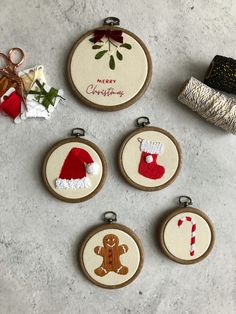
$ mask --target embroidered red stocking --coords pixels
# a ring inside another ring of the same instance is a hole
[[[157,159],[159,155],[163,152],[164,146],[159,142],[155,142],[139,138],[141,154],[141,159],[139,165],[139,172],[141,175],[150,179],[159,179],[163,176],[165,172],[165,168],[162,166],[157,164]]]

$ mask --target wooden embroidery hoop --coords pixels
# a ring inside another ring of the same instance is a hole
[[[107,173],[107,163],[105,158],[101,150],[93,143],[88,140],[83,139],[79,137],[75,137],[77,138],[67,138],[60,141],[54,144],[46,154],[43,161],[42,170],[42,175],[43,181],[48,190],[53,196],[62,201],[72,203],[77,203],[85,201],[91,198],[97,194],[100,191],[104,184],[106,179]],[[101,161],[102,165],[102,176],[100,181],[97,187],[89,194],[83,197],[79,198],[71,198],[63,196],[57,193],[50,185],[47,178],[46,171],[47,163],[52,153],[59,147],[65,144],[70,143],[74,143],[72,142],[78,143],[82,143],[91,147],[98,155]]]
[[[108,25],[99,27],[89,31],[82,35],[74,45],[70,52],[67,64],[67,76],[71,87],[74,92],[79,98],[83,103],[98,110],[105,111],[116,111],[127,108],[136,102],[145,92],[150,82],[152,75],[152,63],[149,51],[143,41],[133,33],[125,29],[115,26]],[[143,50],[147,59],[147,65],[148,69],[146,78],[144,83],[138,93],[129,100],[121,104],[117,105],[105,106],[91,101],[82,95],[75,85],[72,78],[71,71],[71,62],[75,51],[82,41],[92,34],[96,30],[103,30],[105,29],[111,29],[120,30],[125,33],[132,37],[139,43]]]
[[[106,223],[99,226],[94,229],[94,228],[88,233],[81,245],[79,257],[80,265],[85,276],[93,283],[98,286],[103,287],[101,288],[114,289],[121,288],[129,284],[133,281],[134,281],[141,271],[144,261],[144,252],[142,244],[140,240],[137,236],[132,230],[125,226],[121,224],[115,223]],[[84,250],[88,242],[91,238],[92,237],[99,232],[107,229],[111,229],[120,230],[126,233],[134,240],[138,247],[140,255],[140,260],[139,265],[135,273],[131,278],[124,282],[120,284],[114,285],[107,285],[99,282],[90,276],[85,267],[83,258]]]
[[[175,180],[179,173],[182,163],[182,155],[179,143],[177,141],[170,133],[163,129],[156,127],[151,126],[147,126],[145,123],[141,128],[135,130],[128,134],[128,135],[122,143],[119,151],[118,158],[118,165],[122,175],[127,182],[131,185],[138,189],[146,191],[157,191],[162,189],[166,187],[172,183]],[[126,145],[130,140],[132,138],[136,135],[140,133],[146,132],[147,131],[155,131],[163,134],[167,136],[173,142],[176,147],[178,154],[179,159],[177,168],[173,176],[165,183],[161,185],[152,187],[144,186],[132,180],[127,174],[124,168],[122,158],[124,149]],[[140,117],[143,118],[147,118],[149,122],[149,120],[147,117]],[[138,117],[137,122],[139,118]]]
[[[193,207],[180,207],[175,209],[169,214],[164,218],[161,224],[159,240],[160,240],[160,247],[164,254],[172,260],[178,263],[187,265],[190,264],[198,263],[199,262],[208,256],[212,250],[215,242],[215,231],[214,226],[212,222],[208,216],[205,213],[198,209]],[[185,260],[177,257],[172,254],[167,248],[165,244],[164,237],[165,230],[166,226],[171,219],[178,215],[182,213],[187,213],[185,212],[193,213],[200,216],[201,217],[206,221],[210,229],[211,233],[211,241],[208,248],[204,253],[204,254],[195,259],[189,260]]]

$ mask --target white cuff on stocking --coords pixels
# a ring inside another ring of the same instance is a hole
[[[152,154],[159,154],[163,153],[164,149],[164,145],[161,143],[143,139],[142,140],[140,139],[141,144],[140,145],[140,150],[147,153]]]

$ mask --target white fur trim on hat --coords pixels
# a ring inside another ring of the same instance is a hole
[[[93,162],[94,163],[90,163],[86,165],[86,172],[89,174],[94,175],[98,174],[99,169],[99,165],[97,163]]]
[[[164,145],[163,144],[159,142],[155,142],[148,140],[143,139],[139,142],[141,142],[140,146],[140,150],[147,153],[154,154],[159,154],[163,153],[164,149]]]
[[[90,179],[87,177],[83,177],[85,178],[77,179],[65,179],[57,178],[55,184],[57,189],[81,189],[90,187],[91,185]]]

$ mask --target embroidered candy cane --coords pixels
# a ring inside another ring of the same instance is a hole
[[[196,230],[196,224],[192,218],[188,216],[184,217],[178,220],[178,225],[179,227],[184,223],[182,222],[187,221],[191,222],[192,226],[191,233],[191,241],[190,246],[191,244],[190,251],[190,255],[193,256],[194,256],[195,252],[195,246]]]

